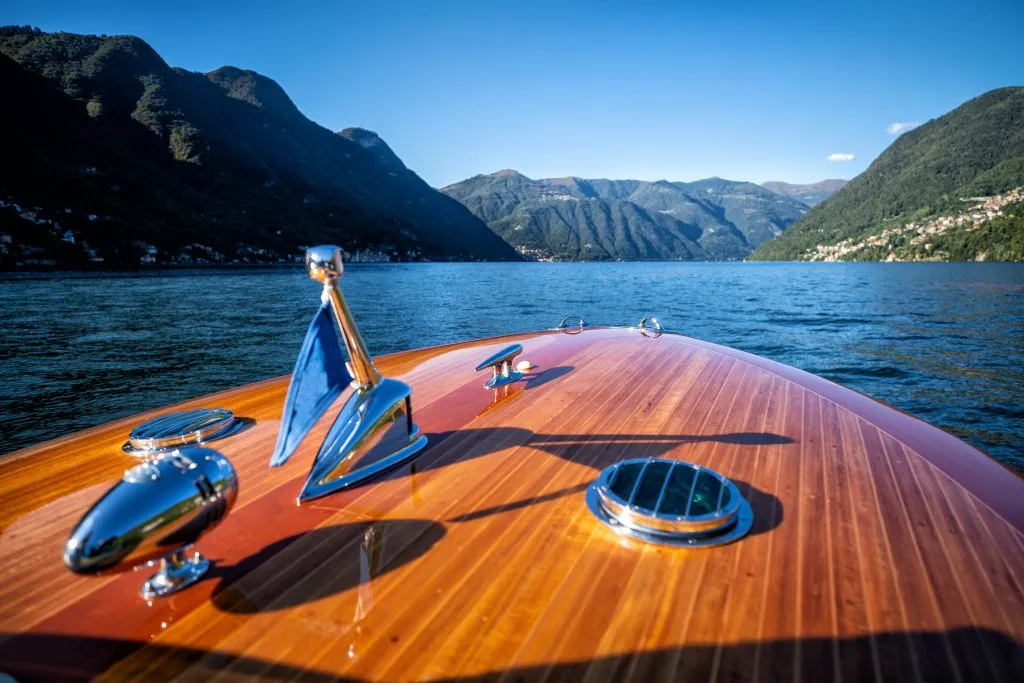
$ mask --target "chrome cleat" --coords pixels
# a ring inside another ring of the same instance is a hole
[[[515,358],[522,353],[524,347],[520,344],[513,344],[499,351],[479,364],[474,371],[479,371],[489,368],[493,369],[492,377],[485,383],[485,388],[492,389],[510,384],[522,378],[522,373],[515,369],[513,365]]]

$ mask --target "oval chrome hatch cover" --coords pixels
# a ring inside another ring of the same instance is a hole
[[[205,408],[170,414],[153,419],[139,425],[132,430],[122,449],[127,453],[142,457],[176,449],[183,446],[209,442],[233,434],[243,425],[243,421],[235,418],[231,411],[223,408]]]
[[[725,544],[742,537],[750,530],[753,518],[750,506],[732,482],[718,473],[687,462],[660,458],[640,458],[621,461],[605,469],[587,491],[587,503],[596,516],[617,532],[655,543],[692,547],[703,547]]]

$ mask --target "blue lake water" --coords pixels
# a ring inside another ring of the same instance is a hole
[[[567,314],[581,315],[592,323],[633,324],[655,314],[667,329],[764,356],[824,376],[918,416],[953,433],[1024,473],[1024,264],[792,264],[689,263],[527,264],[403,264],[347,266],[343,288],[373,354],[513,332],[554,327]],[[308,322],[318,304],[320,287],[298,270],[182,271],[111,275],[6,276],[0,279],[0,453],[183,399],[289,372]]]

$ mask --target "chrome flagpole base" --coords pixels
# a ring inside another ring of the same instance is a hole
[[[298,497],[299,503],[352,487],[402,464],[416,455],[427,446],[427,440],[412,421],[411,390],[407,384],[390,378],[384,378],[372,389],[358,389],[350,396],[331,428],[315,460],[308,478]]]
[[[315,459],[309,475],[297,499],[300,503],[351,487],[408,461],[426,447],[427,441],[413,421],[410,386],[403,382],[383,376],[375,366],[341,290],[340,281],[343,274],[342,250],[334,245],[311,247],[306,254],[306,267],[309,277],[323,285],[322,300],[329,304],[349,357],[352,391],[330,429]],[[291,452],[283,448],[281,458],[275,454],[274,465],[283,462]],[[299,392],[303,383],[293,378],[291,390]],[[297,362],[296,374],[304,371]],[[286,434],[291,422],[281,429]],[[305,415],[305,422],[311,423],[310,415]]]

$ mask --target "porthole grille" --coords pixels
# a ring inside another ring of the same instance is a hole
[[[654,542],[691,546],[717,545],[735,540],[748,532],[753,521],[750,506],[731,481],[716,472],[687,462],[658,458],[624,460],[604,470],[588,490],[587,501],[592,510],[600,519],[619,532]]]

